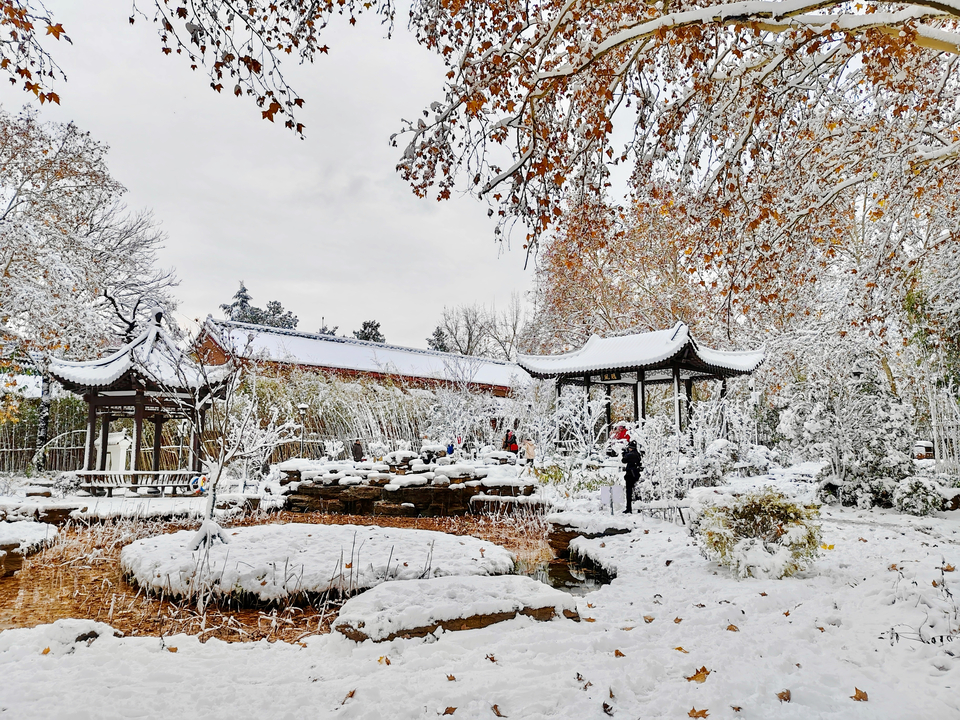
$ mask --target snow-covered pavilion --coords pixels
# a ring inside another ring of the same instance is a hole
[[[179,348],[176,342],[161,326],[162,312],[156,309],[151,320],[135,339],[106,357],[85,361],[51,360],[49,374],[70,391],[83,397],[88,404],[88,422],[82,477],[91,484],[107,486],[120,484],[183,485],[185,477],[199,472],[201,459],[200,447],[206,406],[221,389],[220,379],[226,375],[223,368],[211,369],[196,363]],[[98,475],[119,475],[106,472],[109,430],[111,421],[132,416],[134,428],[131,468],[125,472],[126,482],[114,477],[109,481],[97,482]],[[190,467],[180,471],[160,473],[162,426],[167,420],[187,420],[191,423]],[[146,421],[154,425],[152,467],[149,471],[139,465]],[[100,424],[99,458],[96,452],[97,420]]]
[[[726,394],[726,379],[752,373],[764,360],[764,350],[740,351],[725,351],[703,347],[694,339],[685,323],[678,321],[672,329],[602,339],[594,334],[579,350],[552,356],[518,355],[518,365],[538,379],[556,379],[558,396],[564,385],[577,385],[589,388],[594,385],[604,385],[609,400],[612,385],[627,385],[632,387],[635,420],[646,419],[646,386],[671,383],[674,390],[675,425],[681,430],[681,393],[688,409],[694,381],[720,380],[722,395]],[[610,403],[608,399],[606,423],[610,424]]]

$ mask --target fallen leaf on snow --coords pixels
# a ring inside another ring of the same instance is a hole
[[[649,529],[645,529],[644,532],[644,534],[649,534]]]
[[[487,656],[486,654],[486,659],[490,660],[491,662],[496,663],[496,659],[494,655],[492,654],[488,654]]]
[[[455,712],[457,708],[455,707],[447,707],[442,714],[443,715],[453,715]]]
[[[760,596],[765,597],[767,596],[767,593],[765,592],[760,592]]]
[[[456,681],[456,677],[454,675],[450,674],[448,675],[447,676],[447,680],[450,681]]]
[[[685,654],[689,654],[687,650],[686,650],[681,646],[677,646],[679,647],[673,648],[677,651],[681,652]]]
[[[625,657],[625,654],[620,651],[619,649],[615,649],[615,654],[614,652],[615,657]]]
[[[644,622],[648,624],[653,622],[655,618],[653,617],[655,616],[644,615],[643,618]]]
[[[817,626],[817,629],[821,632],[825,632],[825,628],[821,626]]]
[[[178,648],[176,647],[168,647],[167,650],[172,653],[176,653],[178,650]]]
[[[591,603],[587,603],[587,607],[593,609],[591,608],[595,608],[595,605]]]
[[[776,694],[781,703],[786,702],[790,703],[791,699],[791,693],[789,689],[788,689]]]
[[[733,711],[738,713],[742,711],[742,707],[738,706],[730,706]]]
[[[709,714],[706,709],[698,710],[694,707],[688,713],[688,717],[695,718],[707,718]]]
[[[388,667],[391,663],[389,657],[385,656],[380,656],[379,660],[378,658],[378,663],[387,665]]]
[[[497,717],[504,718],[509,717],[504,715],[503,715],[499,709],[497,704],[494,704],[491,708],[493,712]]]
[[[593,618],[583,618],[583,621],[592,623],[597,621]]]
[[[860,537],[857,539],[861,542],[865,542],[864,543],[868,542],[865,538],[861,537]]]
[[[682,618],[678,617],[676,617],[673,622],[676,624],[678,624],[682,622]]]
[[[936,580],[933,580],[932,582],[932,586],[934,587],[938,587],[938,584]]]
[[[601,542],[600,546],[601,548],[605,548],[605,542]]]
[[[898,568],[897,564],[894,563],[889,566],[889,570],[894,571],[898,570]]]
[[[686,677],[686,681],[691,682],[704,683],[711,671],[707,670],[705,666],[702,666],[699,670],[695,672],[692,676]]]
[[[788,610],[783,613],[784,616],[789,617],[790,615],[790,611]]]
[[[665,562],[665,566],[669,567],[672,564],[673,560],[666,560]]]
[[[702,608],[706,607],[705,606],[704,604],[700,603],[699,603],[695,605],[695,607]]]
[[[739,628],[733,624],[729,624],[726,629],[727,630],[733,632],[739,632]]]
[[[627,626],[622,628],[620,628],[624,631],[630,631],[635,628],[633,627],[635,626]]]
[[[614,712],[613,708],[607,703],[603,703],[603,710],[605,714],[609,716],[613,716]]]
[[[347,693],[344,699],[341,704],[342,705],[343,705],[347,702],[346,701],[354,697],[356,690],[355,688]]]
[[[855,694],[850,697],[856,701],[868,701],[868,697],[867,693],[855,687]]]
[[[610,689],[609,687],[609,697],[610,699],[614,699],[615,697],[611,687]]]
[[[820,547],[825,550],[833,550],[834,548],[834,544],[821,544]]]
[[[954,572],[956,568],[952,565],[950,564],[946,564],[942,569],[946,572]]]
[[[45,655],[50,653],[50,647],[46,647],[42,652],[42,653],[40,654]]]

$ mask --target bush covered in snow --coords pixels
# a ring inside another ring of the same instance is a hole
[[[893,502],[897,509],[903,512],[919,516],[928,515],[943,508],[943,499],[940,487],[934,480],[924,477],[914,476],[902,481],[896,488],[893,494]]]
[[[817,557],[820,542],[819,509],[815,506],[803,506],[790,501],[783,493],[769,489],[736,497],[730,501],[708,506],[701,511],[695,526],[703,555],[731,568],[740,578],[751,577],[780,578],[790,576],[803,569]]]
[[[909,453],[912,443],[910,409],[893,394],[872,365],[861,357],[850,365],[854,369],[845,377],[820,372],[791,387],[783,396],[785,404],[778,429],[784,438],[784,444],[796,460],[824,458],[829,461],[821,491],[822,498],[865,508],[877,505],[890,508],[899,482],[913,472]]]

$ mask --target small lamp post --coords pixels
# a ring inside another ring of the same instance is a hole
[[[300,447],[300,457],[304,458],[304,441],[305,419],[306,412],[309,406],[304,403],[298,404],[298,409],[300,417],[301,430]]]

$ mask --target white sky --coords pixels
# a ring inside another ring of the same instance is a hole
[[[512,292],[530,290],[533,270],[523,271],[522,236],[518,231],[513,249],[501,253],[484,203],[466,195],[444,202],[416,198],[394,169],[402,148],[390,148],[389,136],[441,95],[443,72],[439,60],[416,44],[405,27],[406,12],[399,13],[394,39],[386,40],[375,16],[362,17],[353,29],[343,23],[327,30],[330,54],[305,67],[286,66],[286,74],[306,102],[299,119],[306,124],[306,140],[299,140],[281,125],[265,122],[252,101],[214,93],[204,72],[191,72],[185,57],[163,57],[153,25],[140,18],[133,27],[128,22],[130,3],[111,0],[47,0],[46,4],[74,42],[49,43],[69,81],[56,86],[62,106],[42,106],[42,119],[74,123],[111,147],[109,165],[113,175],[129,189],[124,201],[132,208],[151,208],[169,237],[160,264],[177,268],[181,320],[221,315],[219,304],[229,302],[243,279],[258,307],[277,299],[300,318],[299,330],[317,331],[323,318],[347,335],[367,319],[379,320],[387,341],[424,348],[444,305],[507,303]],[[34,97],[4,82],[0,87],[0,105],[13,113]]]

